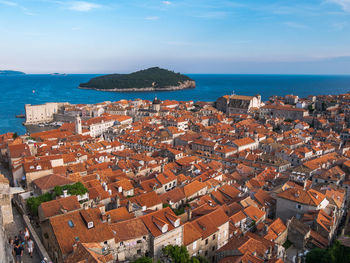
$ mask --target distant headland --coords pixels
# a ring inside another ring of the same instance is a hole
[[[0,76],[3,75],[9,76],[10,75],[25,75],[26,73],[20,71],[6,70],[0,70]]]
[[[113,74],[101,76],[93,78],[86,83],[81,83],[78,88],[87,89],[92,89],[104,91],[129,92],[146,91],[164,91],[179,90],[191,88],[195,88],[195,81],[187,76],[164,69],[157,67],[154,67],[128,74]]]

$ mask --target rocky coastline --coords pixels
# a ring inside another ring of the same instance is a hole
[[[83,89],[89,89],[101,91],[121,92],[142,92],[161,91],[173,91],[187,89],[195,88],[197,86],[196,85],[195,81],[189,81],[189,80],[181,83],[177,86],[157,87],[134,88],[128,88],[120,89],[116,88],[112,89],[101,89],[95,88],[83,87],[79,86],[78,88]]]

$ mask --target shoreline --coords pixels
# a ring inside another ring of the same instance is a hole
[[[116,88],[112,89],[102,89],[86,87],[81,87],[79,84],[78,88],[81,89],[95,90],[100,91],[119,92],[143,92],[162,91],[172,91],[188,89],[192,89],[196,88],[196,84],[195,81],[187,81],[177,86],[170,86],[162,88],[147,87],[143,88],[134,88],[120,89]]]

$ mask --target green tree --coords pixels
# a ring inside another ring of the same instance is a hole
[[[326,249],[314,248],[316,249],[312,249],[306,256],[306,263],[331,263],[331,258],[329,254]]]
[[[312,104],[311,103],[308,107],[308,111],[311,113],[316,109],[314,109]]]
[[[176,263],[185,263],[190,262],[190,259],[189,254],[185,246],[181,246],[175,245],[176,246],[169,245],[165,247],[164,247],[162,251],[164,256],[170,258]]]
[[[306,263],[349,263],[350,261],[350,248],[348,247],[343,246],[340,242],[336,240],[331,247],[327,249],[323,249],[317,248],[311,250],[306,256]]]
[[[131,263],[153,263],[153,262],[152,258],[144,256],[142,257],[141,257]]]
[[[349,263],[350,261],[350,248],[342,245],[337,239],[333,244],[328,250],[328,254],[329,253],[331,258],[331,262],[338,263]]]
[[[39,207],[41,203],[53,200],[52,196],[50,193],[46,193],[46,194],[41,195],[37,197],[32,197],[27,199],[27,205],[30,211],[33,215],[38,215],[38,207]]]
[[[13,139],[15,139],[19,136],[18,135],[16,131],[13,135]]]

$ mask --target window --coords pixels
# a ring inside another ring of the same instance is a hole
[[[209,255],[208,254],[208,251],[205,251],[205,256]]]
[[[299,204],[296,205],[297,209],[301,210],[302,208],[303,207]]]
[[[68,223],[69,227],[72,228],[74,227],[74,224],[72,220],[69,220]]]
[[[212,249],[212,251],[215,251],[215,246],[213,246]]]
[[[138,245],[139,244],[143,242],[141,240],[137,240]]]
[[[216,237],[216,236],[214,233],[213,238],[214,241]]]
[[[197,246],[197,241],[194,241],[193,244],[193,250],[195,250]]]
[[[205,242],[206,246],[208,243],[208,239],[206,239]]]
[[[137,252],[138,255],[142,254],[141,253],[141,249],[138,249]]]
[[[120,246],[123,246],[123,242],[120,242]]]

